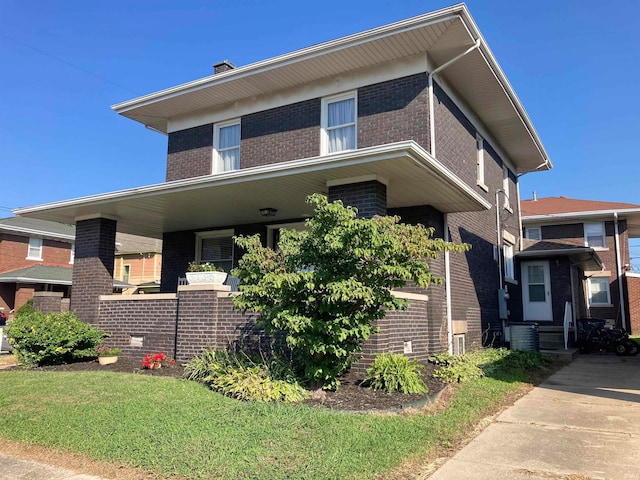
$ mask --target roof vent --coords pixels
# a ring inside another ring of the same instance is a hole
[[[225,72],[229,70],[235,69],[235,65],[228,60],[223,60],[223,61],[213,65],[214,71],[214,75]]]

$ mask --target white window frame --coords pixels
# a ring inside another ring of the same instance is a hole
[[[75,260],[75,243],[72,243],[71,246],[70,255],[69,264],[74,264]]]
[[[42,256],[43,248],[43,239],[35,237],[29,237],[28,250],[26,260],[34,260],[41,261],[43,260]]]
[[[350,99],[354,99],[354,122],[351,124],[346,124],[334,127],[334,129],[341,128],[348,126],[353,126],[354,130],[354,143],[353,150],[357,149],[358,141],[358,137],[357,133],[358,129],[357,125],[358,117],[358,106],[357,91],[352,91],[323,98],[321,102],[321,155],[327,155],[331,153],[339,153],[337,152],[329,152],[328,104]],[[343,151],[349,151],[353,149],[340,150]]]
[[[477,185],[484,190],[488,192],[488,188],[485,183],[485,166],[484,143],[484,139],[480,134],[476,134],[477,160]]]
[[[213,164],[212,173],[221,173],[227,171],[233,171],[240,168],[241,146],[241,119],[238,118],[214,124],[214,136],[213,143],[214,147],[213,156]],[[220,140],[220,130],[227,127],[235,126],[237,125],[240,129],[240,141],[237,146],[221,149],[219,148]],[[238,149],[238,164],[236,169],[224,170],[224,167],[222,159],[221,152],[231,150]]]
[[[585,246],[594,248],[595,249],[605,249],[607,244],[606,241],[606,232],[604,222],[589,222],[583,224],[584,234],[584,240]],[[597,236],[597,234],[600,234],[602,241],[602,246],[597,246],[589,245],[588,238],[590,236]],[[598,232],[594,234],[589,235],[588,230],[592,229],[597,228]]]
[[[607,307],[612,306],[611,302],[610,281],[609,277],[603,276],[594,276],[587,279],[588,298],[589,306],[592,307]],[[592,298],[592,282],[595,280],[601,281],[606,286],[607,302],[594,302]]]
[[[514,253],[514,246],[512,243],[505,241],[503,245],[504,270],[505,278],[511,280],[515,281],[515,276]]]
[[[195,263],[202,263],[202,240],[210,238],[218,238],[233,237],[235,233],[234,234],[234,229],[225,229],[227,230],[222,230],[199,232],[196,233],[195,257]],[[232,238],[231,263],[231,268],[233,268],[233,264],[235,249],[235,243]]]
[[[453,355],[464,355],[466,352],[466,341],[465,334],[453,334]]]
[[[511,196],[510,189],[510,184],[509,180],[510,174],[509,168],[503,165],[503,179],[502,186],[504,197],[503,208],[508,210],[508,211],[512,212],[512,209],[510,205],[510,200]]]
[[[542,237],[541,226],[531,226],[529,227],[525,227],[525,238],[535,240],[542,240]],[[537,235],[533,236],[531,234],[532,232],[536,232],[537,230]]]

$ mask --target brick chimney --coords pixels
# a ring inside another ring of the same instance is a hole
[[[235,68],[235,65],[231,63],[231,62],[227,60],[223,60],[223,61],[213,65],[214,71],[214,75],[217,74],[222,73]]]

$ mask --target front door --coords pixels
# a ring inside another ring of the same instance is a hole
[[[522,262],[521,267],[521,276],[523,283],[523,301],[524,319],[527,321],[553,321],[552,311],[549,262],[543,260],[539,261]]]

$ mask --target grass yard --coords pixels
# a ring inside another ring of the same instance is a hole
[[[453,444],[469,432],[480,419],[493,412],[507,397],[523,387],[528,379],[522,372],[512,377],[486,378],[458,385],[455,396],[446,410],[435,414],[393,415],[342,414],[321,409],[298,406],[237,402],[210,391],[199,384],[177,379],[105,372],[52,372],[14,370],[0,372],[0,438],[45,446],[86,455],[96,460],[105,460],[152,471],[161,478],[218,479],[369,479]]]

